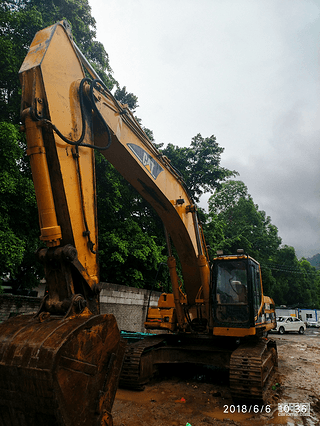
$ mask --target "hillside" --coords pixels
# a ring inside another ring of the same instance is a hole
[[[312,266],[316,267],[316,269],[320,269],[320,253],[319,253],[315,255],[310,258],[305,259],[308,261],[309,261]]]

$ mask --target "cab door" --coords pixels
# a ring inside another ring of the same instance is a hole
[[[232,260],[224,260],[216,262],[214,273],[215,286],[214,305],[214,315],[216,326],[221,327],[237,327],[246,328],[251,327],[249,303],[249,289],[248,282],[250,279],[247,268],[248,262],[244,259],[234,259]]]

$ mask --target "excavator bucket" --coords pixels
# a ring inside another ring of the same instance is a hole
[[[85,313],[75,317],[61,318],[54,317],[47,313],[38,317],[27,315],[18,316],[0,324],[0,426],[79,426],[112,426],[111,411],[121,370],[125,347],[113,315],[90,315],[86,309]]]

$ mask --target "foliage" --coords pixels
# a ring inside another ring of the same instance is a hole
[[[0,76],[0,121],[9,121],[15,124],[19,122],[20,111],[21,93],[18,72],[36,31],[42,27],[43,23],[41,15],[38,10],[34,7],[25,8],[26,3],[13,1],[5,1],[0,3],[0,67],[1,71]]]
[[[115,98],[123,104],[126,105],[134,112],[135,110],[138,106],[138,97],[131,93],[127,93],[126,86],[123,86],[121,89],[119,85],[117,85],[117,88],[114,94]]]
[[[0,272],[3,278],[14,280],[20,284],[25,279],[27,286],[33,287],[36,273],[33,267],[34,261],[32,253],[35,251],[39,233],[38,228],[38,222],[37,209],[32,180],[29,171],[25,163],[25,150],[21,147],[20,135],[17,129],[14,125],[0,121],[0,192],[1,196],[0,213],[0,248],[1,252],[0,265]]]
[[[134,189],[101,155],[96,155],[98,213],[99,225],[99,247],[101,280],[139,287],[152,288],[159,264],[167,260],[164,254],[163,233],[159,232],[162,228],[160,219]],[[162,273],[159,277],[159,281],[166,281],[167,277]]]
[[[263,211],[259,210],[258,205],[254,204],[253,200],[243,182],[231,180],[225,183],[222,183],[221,188],[210,198],[208,203],[209,207],[208,222],[205,228],[208,242],[213,250],[222,249],[226,253],[235,253],[237,249],[242,249],[260,262],[266,261],[273,252],[275,252],[281,243],[277,228],[271,222],[271,218]]]
[[[180,173],[183,177],[185,183],[194,201],[198,203],[201,196],[206,192],[213,193],[215,189],[220,189],[221,183],[229,177],[237,175],[237,171],[231,171],[220,166],[221,155],[225,149],[218,145],[215,135],[204,138],[199,134],[192,138],[190,147],[180,147],[169,144],[166,148],[162,149],[162,153],[168,157],[173,165]]]
[[[91,14],[91,9],[88,0],[51,0],[47,1],[39,0],[26,0],[26,10],[35,9],[40,13],[43,21],[40,29],[55,24],[56,22],[66,19],[71,25],[72,29],[72,33],[74,40],[80,49],[90,61],[94,69],[110,90],[117,83],[113,77],[108,55],[105,50],[103,44],[95,40],[96,34],[96,23]]]
[[[285,305],[301,307],[316,308],[320,308],[320,272],[305,259],[298,260],[293,247],[283,246],[270,258],[266,266],[271,271],[274,281],[271,290],[273,298],[278,305]]]
[[[209,245],[211,254],[213,257],[218,249],[223,250],[225,254],[232,254],[237,252],[237,249],[243,249],[248,254],[254,258],[261,264],[265,263],[272,254],[276,252],[281,243],[277,228],[271,223],[271,219],[267,216],[265,212],[259,210],[258,205],[255,204],[244,183],[240,181],[231,180],[222,184],[219,190],[210,198],[208,203],[209,207],[208,219],[205,225],[205,233],[207,242]],[[268,294],[273,282],[272,275],[262,268],[265,292]]]
[[[0,65],[1,69],[0,80],[0,121],[9,121],[14,124],[19,123],[20,117],[21,90],[18,76],[18,72],[36,32],[43,28],[65,19],[71,24],[74,39],[87,58],[91,61],[93,67],[110,90],[117,83],[112,74],[108,56],[102,44],[94,39],[96,35],[94,19],[91,15],[91,9],[87,0],[52,0],[45,2],[41,0],[7,0],[0,3]]]
[[[320,253],[319,253],[315,255],[310,258],[305,259],[310,262],[311,265],[315,267],[315,268],[320,270]]]
[[[261,264],[264,293],[272,297],[277,305],[285,305],[315,308],[320,306],[320,274],[306,259],[298,260],[293,247],[281,246],[281,239],[278,235],[278,231],[264,211],[260,211],[248,192],[247,188],[243,182],[231,180],[222,184],[220,189],[209,199],[209,211],[207,221],[205,225],[205,234],[213,256],[216,249],[221,249],[227,254],[235,253],[238,248],[242,248],[247,253],[256,259]]]

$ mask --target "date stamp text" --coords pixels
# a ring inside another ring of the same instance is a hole
[[[243,404],[239,405],[224,405],[223,407],[224,411],[222,411],[226,414],[243,413],[243,414],[250,413],[256,413],[254,414],[263,413],[270,413],[271,411],[271,405],[252,405]]]
[[[226,414],[263,414],[268,414],[272,413],[276,410],[276,406],[267,405],[241,404],[236,405],[230,404],[232,405],[224,404],[223,407],[223,413]],[[310,403],[278,403],[278,416],[310,416]]]

